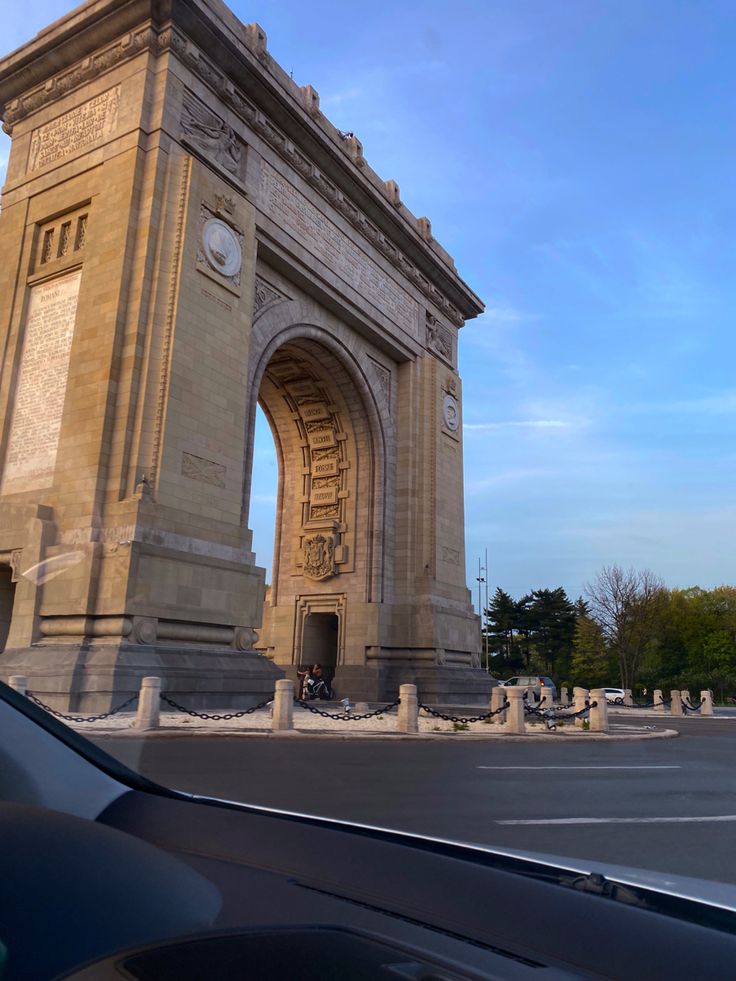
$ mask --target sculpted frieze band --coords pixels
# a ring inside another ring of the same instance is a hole
[[[184,65],[210,87],[217,96],[261,136],[364,235],[457,327],[464,324],[463,314],[419,270],[344,194],[324,179],[321,173],[241,90],[179,31],[172,26],[157,32],[149,25],[128,36],[125,46],[115,42],[79,62],[72,68],[52,77],[45,85],[23,95],[4,108],[3,130],[10,135],[15,123],[117,65],[132,58],[147,49],[159,55],[172,50]],[[387,196],[391,201],[391,191],[387,190]]]

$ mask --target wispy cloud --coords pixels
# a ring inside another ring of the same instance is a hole
[[[481,431],[496,430],[508,428],[551,429],[564,429],[571,428],[573,424],[571,422],[558,419],[539,419],[537,420],[510,420],[494,422],[464,424],[462,428],[466,431]]]
[[[623,407],[624,411],[634,414],[646,413],[669,414],[722,415],[731,415],[736,413],[736,390],[727,390],[722,392],[684,399],[646,402],[642,402]]]

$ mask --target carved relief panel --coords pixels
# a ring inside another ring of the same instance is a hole
[[[187,89],[184,96],[180,121],[182,142],[206,158],[208,162],[239,182],[244,182],[246,145],[223,119],[211,110]]]

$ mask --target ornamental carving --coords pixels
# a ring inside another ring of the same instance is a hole
[[[318,534],[313,536],[305,538],[303,542],[303,573],[306,577],[318,581],[333,577],[337,572],[335,561],[335,546],[333,537]]]
[[[449,431],[455,433],[459,427],[459,409],[457,400],[450,394],[445,394],[443,401],[443,420],[445,425]]]
[[[253,317],[254,321],[264,314],[267,310],[281,302],[284,302],[287,298],[258,275],[255,277],[254,308]]]
[[[211,218],[206,221],[202,231],[202,245],[207,262],[214,270],[227,278],[235,278],[240,271],[242,260],[242,252],[237,236],[227,224],[218,218]]]
[[[443,325],[431,314],[427,311],[426,318],[426,345],[428,349],[437,354],[447,362],[452,363],[453,346],[452,341],[452,336],[449,329]]]
[[[22,549],[14,549],[11,553],[10,565],[11,569],[11,582],[15,583],[19,581],[21,576]]]
[[[194,147],[202,151],[210,160],[233,176],[240,177],[242,169],[243,150],[244,146],[232,128],[191,94],[187,93],[184,100],[180,122],[183,133]]]

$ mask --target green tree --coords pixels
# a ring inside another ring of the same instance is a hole
[[[572,651],[576,617],[575,608],[568,598],[563,588],[559,587],[553,590],[547,589],[534,590],[529,596],[525,611],[530,643],[537,665],[547,674],[555,674],[561,677],[567,676]]]
[[[647,647],[657,635],[658,629],[661,625],[663,606],[666,602],[666,592],[662,580],[649,571],[624,570],[617,565],[603,567],[594,580],[584,588],[590,607],[590,616],[600,627],[609,650],[616,656],[622,688],[634,688],[639,672],[642,660]]]
[[[501,661],[510,664],[513,659],[514,633],[516,625],[516,603],[508,593],[498,587],[495,591],[487,611],[487,622],[489,650],[501,656]]]
[[[570,666],[570,674],[575,684],[588,688],[601,687],[610,684],[616,666],[614,657],[608,651],[603,633],[599,625],[589,616],[577,616],[573,642],[573,651]]]

